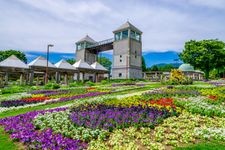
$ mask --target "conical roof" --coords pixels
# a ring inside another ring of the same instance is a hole
[[[91,64],[91,68],[92,67],[97,70],[108,71],[107,69],[97,62],[93,62],[95,63]]]
[[[27,65],[29,66],[33,66],[42,67],[46,67],[47,63],[47,59],[43,58],[45,57],[40,56],[38,57]],[[48,61],[48,67],[52,68],[56,68],[52,63]]]
[[[93,69],[89,64],[81,60],[78,61],[74,64],[73,65],[74,67],[80,69],[78,68],[85,69]]]
[[[76,68],[69,63],[63,59],[61,60],[55,64],[56,67],[62,69],[76,70]]]
[[[16,55],[11,55],[11,56],[4,60],[0,62],[0,67],[4,67],[19,68],[27,69],[30,68],[26,65],[28,64],[26,64],[15,56]]]
[[[77,42],[75,43],[86,42],[84,41],[91,43],[95,43],[97,42],[90,37],[91,36],[86,35],[85,37],[81,39]]]
[[[129,28],[134,30],[142,34],[142,31],[141,31],[133,25],[128,21],[127,22],[120,26],[120,27],[113,31],[113,33],[126,29],[130,29]]]

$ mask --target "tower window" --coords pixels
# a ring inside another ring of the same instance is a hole
[[[120,58],[122,58],[122,55],[120,55]]]
[[[122,59],[120,59],[120,62],[122,62]]]
[[[119,33],[115,33],[115,41],[117,41],[121,39],[121,32],[117,32]]]
[[[137,41],[141,41],[141,37],[140,33],[138,33],[134,31],[131,30],[130,35],[131,38],[137,40]]]
[[[122,39],[124,39],[128,38],[128,30],[124,30],[126,31],[122,31]]]
[[[122,77],[122,73],[119,73],[119,77]]]
[[[135,32],[132,30],[131,29],[130,36],[132,39],[135,39]]]

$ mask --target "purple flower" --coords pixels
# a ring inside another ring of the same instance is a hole
[[[109,106],[105,105],[98,105],[96,106],[82,106],[73,109],[71,114],[70,117],[74,124],[78,126],[82,126],[94,129],[99,128],[111,130],[115,128],[123,128],[131,126],[139,126],[137,127],[146,126],[150,126],[154,125],[158,123],[158,120],[171,116],[173,114],[165,110],[159,110],[156,108],[151,107],[147,107],[143,108],[142,106],[122,107]]]
[[[20,115],[6,118],[2,119],[0,119],[0,125],[1,125],[6,129],[4,130],[10,134],[11,134],[11,138],[19,141],[25,143],[23,144],[27,145],[28,149],[52,149],[57,150],[66,149],[71,150],[86,149],[88,144],[79,140],[69,139],[71,138],[64,137],[60,134],[56,134],[50,129],[45,130],[41,131],[37,131],[32,123],[32,121],[36,115],[41,114],[43,114],[47,112],[52,112],[63,111],[67,109],[68,108],[57,108],[55,109],[40,111],[35,111]]]

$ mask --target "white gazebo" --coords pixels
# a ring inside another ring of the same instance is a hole
[[[78,79],[76,80],[80,80],[80,76],[81,78],[81,79],[83,82],[85,78],[85,74],[86,74],[88,79],[93,81],[94,79],[93,74],[95,70],[95,69],[91,67],[88,63],[81,60],[78,61],[72,65],[78,70],[79,70],[79,71],[76,78]]]
[[[0,73],[4,75],[5,76],[4,81],[5,84],[8,84],[9,74],[13,75],[14,74],[18,74],[16,75],[20,74],[20,84],[23,84],[24,78],[28,71],[29,67],[24,62],[19,59],[14,55],[11,55],[11,56],[4,60],[0,62]],[[1,75],[0,78],[0,85],[3,84],[3,80]]]
[[[78,72],[78,70],[72,65],[63,59],[61,60],[55,64],[56,68],[58,68],[57,72],[56,73],[56,82],[59,83],[61,79],[61,75],[64,75],[64,80],[65,84],[68,84],[68,76],[72,77],[70,78],[72,79],[74,75],[74,73]]]
[[[93,62],[95,63],[91,64],[91,66],[94,70],[95,68],[95,76],[94,74],[95,78],[95,82],[97,82],[103,79],[104,79],[104,74],[109,73],[109,71],[107,69],[97,62]]]
[[[33,84],[33,80],[35,75],[37,76],[37,81],[36,83],[38,86],[39,82],[39,78],[40,76],[43,77],[43,81],[45,81],[45,79],[44,79],[46,75],[47,62],[48,62],[48,77],[52,77],[57,71],[57,69],[55,65],[54,65],[45,58],[41,56],[38,57],[34,60],[28,64],[28,65],[30,69],[30,74],[29,78],[30,84]]]

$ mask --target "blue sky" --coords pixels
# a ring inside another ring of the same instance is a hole
[[[192,39],[198,40],[203,39],[217,38],[221,40],[225,41],[225,0],[138,0],[0,0],[0,49],[16,49],[24,51],[46,51],[46,46],[49,42],[55,45],[51,50],[57,52],[66,52],[71,53],[75,52],[75,42],[88,34],[94,39],[98,41],[113,37],[112,31],[128,20],[138,28],[143,31],[143,52],[153,51],[157,52],[171,50],[179,52],[182,50],[185,41]]]

